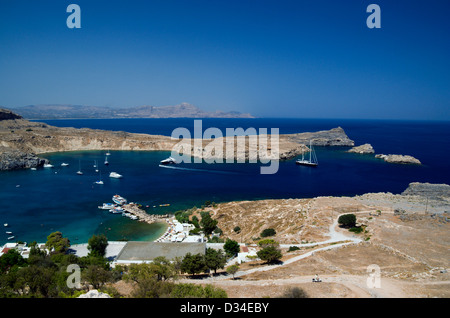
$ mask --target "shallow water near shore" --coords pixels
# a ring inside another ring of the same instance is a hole
[[[96,208],[106,202],[110,202],[113,194],[120,194],[130,201],[142,204],[148,213],[165,214],[196,206],[200,207],[205,201],[220,202],[239,200],[290,198],[305,198],[319,196],[350,196],[372,192],[386,192],[401,193],[412,182],[450,183],[450,170],[447,160],[449,154],[450,126],[446,123],[394,122],[334,121],[314,121],[302,126],[305,120],[296,121],[275,119],[271,122],[266,119],[246,122],[241,120],[207,121],[203,128],[228,126],[232,127],[273,127],[280,126],[280,133],[291,133],[297,126],[297,132],[322,130],[342,126],[349,137],[359,145],[367,142],[373,145],[377,153],[392,153],[413,155],[422,161],[423,166],[389,164],[370,155],[350,154],[347,147],[317,147],[316,151],[320,166],[316,168],[297,166],[294,159],[280,163],[279,171],[273,175],[260,175],[261,164],[178,164],[175,169],[159,167],[159,162],[169,156],[170,152],[152,151],[110,151],[109,166],[104,165],[105,151],[91,151],[56,153],[42,155],[53,163],[55,168],[40,168],[35,171],[29,170],[0,172],[0,224],[8,223],[9,227],[3,230],[13,232],[14,240],[45,242],[50,232],[61,231],[73,244],[86,242],[94,234],[105,233],[109,240],[155,240],[166,230],[167,224],[146,224]],[[161,133],[194,120],[147,120],[148,131],[143,131],[146,121],[139,119],[138,131],[133,121],[120,122],[123,130],[157,134],[158,124],[165,127]],[[78,124],[84,127],[108,129],[108,120],[99,125],[97,120],[79,120]],[[94,184],[100,177],[93,166],[97,159],[104,185]],[[123,179],[108,178],[111,170],[124,175]],[[3,232],[0,236],[0,244],[7,242],[8,235]],[[85,174],[81,176],[76,174],[80,167]],[[60,167],[63,162],[69,163],[69,167]],[[48,122],[55,126],[55,121]]]

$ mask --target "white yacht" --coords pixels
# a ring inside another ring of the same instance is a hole
[[[54,166],[50,164],[44,164],[44,168],[53,168]]]
[[[114,178],[122,178],[123,176],[116,172],[111,172],[109,176],[109,177]]]
[[[64,166],[69,166],[69,164],[67,163],[62,163],[61,166],[66,167]]]

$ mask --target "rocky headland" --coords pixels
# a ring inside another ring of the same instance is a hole
[[[187,146],[193,156],[205,158],[214,157],[215,153],[208,153],[206,148],[211,141],[205,140],[199,145],[192,139],[179,140],[166,136],[131,133],[120,131],[109,131],[83,128],[79,129],[67,127],[61,128],[38,122],[31,122],[6,109],[0,109],[0,170],[7,170],[42,166],[47,160],[37,157],[46,153],[59,152],[93,150],[112,150],[145,151],[151,150],[170,151],[182,146]],[[284,135],[279,135],[279,144],[277,158],[284,160],[291,159],[310,149],[306,145],[311,139],[313,145],[324,146],[353,146],[354,142],[350,140],[343,129],[339,127],[326,131],[312,132]],[[240,141],[244,141],[245,150],[236,146],[232,155],[236,158],[250,159],[252,153],[259,153],[260,147],[264,146],[267,150],[267,158],[274,159],[272,151],[275,147],[271,143],[272,138],[268,134],[267,144],[252,143],[249,136],[216,138],[215,141],[220,142],[224,145],[233,137],[236,145]]]

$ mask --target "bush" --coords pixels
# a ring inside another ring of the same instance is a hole
[[[306,292],[302,289],[298,287],[293,287],[295,288],[291,288],[287,289],[281,297],[282,298],[308,298],[308,296]]]
[[[357,234],[361,233],[363,230],[363,228],[361,227],[353,227],[348,230],[351,232],[353,232]]]
[[[222,289],[209,285],[203,287],[199,285],[193,284],[188,284],[182,283],[180,284],[175,284],[170,294],[170,297],[175,298],[227,298],[226,292]]]
[[[279,243],[273,239],[263,239],[258,242],[258,246],[262,247],[263,248],[267,246],[273,245],[274,246],[279,246]]]
[[[300,248],[296,246],[290,246],[288,250],[288,252],[297,251],[295,250],[300,250]]]
[[[270,228],[263,230],[260,235],[262,237],[267,237],[276,235],[276,231],[274,229]]]

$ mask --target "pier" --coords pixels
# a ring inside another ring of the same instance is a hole
[[[129,213],[137,217],[139,221],[145,222],[151,224],[156,222],[165,221],[171,218],[172,216],[168,214],[161,215],[149,214],[145,211],[140,208],[137,204],[133,203],[129,203],[122,206],[126,213]]]

